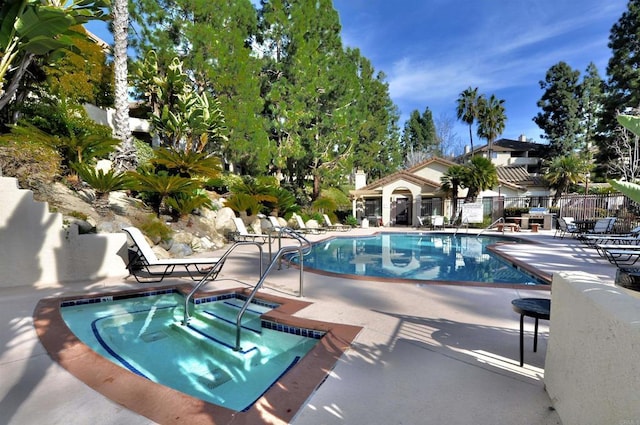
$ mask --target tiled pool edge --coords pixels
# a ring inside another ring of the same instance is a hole
[[[143,291],[128,290],[110,293],[41,299],[34,310],[34,326],[40,341],[52,359],[80,380],[113,401],[158,423],[195,424],[231,424],[288,423],[324,381],[339,359],[362,329],[361,327],[298,318],[291,315],[311,303],[261,293],[260,298],[276,302],[281,306],[262,317],[272,323],[303,329],[314,329],[326,333],[317,345],[271,388],[247,412],[236,412],[189,396],[136,375],[114,364],[94,352],[78,340],[65,324],[60,313],[60,306],[65,300],[129,294]],[[236,288],[222,291],[208,292],[207,295],[228,292],[247,293],[246,288]],[[190,289],[191,285],[174,285],[177,290],[184,293]]]

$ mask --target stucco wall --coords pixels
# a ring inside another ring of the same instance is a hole
[[[636,425],[640,424],[640,311],[640,294],[604,284],[587,273],[556,273],[553,282],[550,333],[545,364],[545,382],[547,391],[564,425]]]
[[[127,273],[124,260],[126,253],[126,235],[122,233],[116,234],[99,234],[79,235],[76,225],[64,228],[61,214],[48,212],[48,204],[34,201],[32,191],[18,189],[16,179],[0,176],[0,287],[27,286],[52,286],[74,281],[90,281],[110,277],[126,277]]]

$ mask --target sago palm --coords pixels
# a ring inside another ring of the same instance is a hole
[[[474,202],[481,191],[489,189],[497,185],[498,183],[498,178],[496,168],[489,158],[487,158],[480,156],[473,156],[466,167],[466,173],[463,184],[468,190],[465,201]]]
[[[567,156],[557,157],[551,160],[548,164],[546,168],[545,178],[551,187],[555,189],[553,205],[557,205],[558,201],[561,197],[569,188],[571,184],[576,184],[585,180],[590,167],[589,162],[577,154],[572,154]]]

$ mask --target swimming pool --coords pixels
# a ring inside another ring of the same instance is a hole
[[[371,236],[337,237],[314,244],[309,255],[304,258],[304,267],[334,274],[389,279],[412,282],[418,281],[466,282],[497,284],[534,285],[547,285],[545,281],[538,278],[494,254],[488,247],[497,243],[515,242],[514,239],[492,236],[479,236],[468,234],[456,234],[412,232],[413,233],[381,233]]]
[[[121,404],[160,423],[224,423],[243,415],[249,418],[264,415],[264,405],[269,405],[270,414],[287,422],[322,382],[359,331],[359,327],[295,318],[288,315],[310,303],[269,295],[251,304],[242,323],[241,350],[235,351],[235,318],[248,292],[240,289],[199,294],[193,314],[187,327],[182,325],[184,296],[190,289],[189,284],[179,287],[71,298],[41,300],[34,315],[36,329],[43,344],[52,357],[86,383]],[[146,403],[153,405],[153,410],[144,407]],[[208,420],[203,422],[201,416],[206,413]],[[167,393],[167,386],[176,391]]]

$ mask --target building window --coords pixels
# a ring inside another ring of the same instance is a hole
[[[373,199],[365,199],[365,217],[374,216],[378,217],[382,215],[382,198],[375,198]]]
[[[422,217],[426,216],[443,215],[443,203],[442,198],[423,198],[421,202],[420,215]]]

